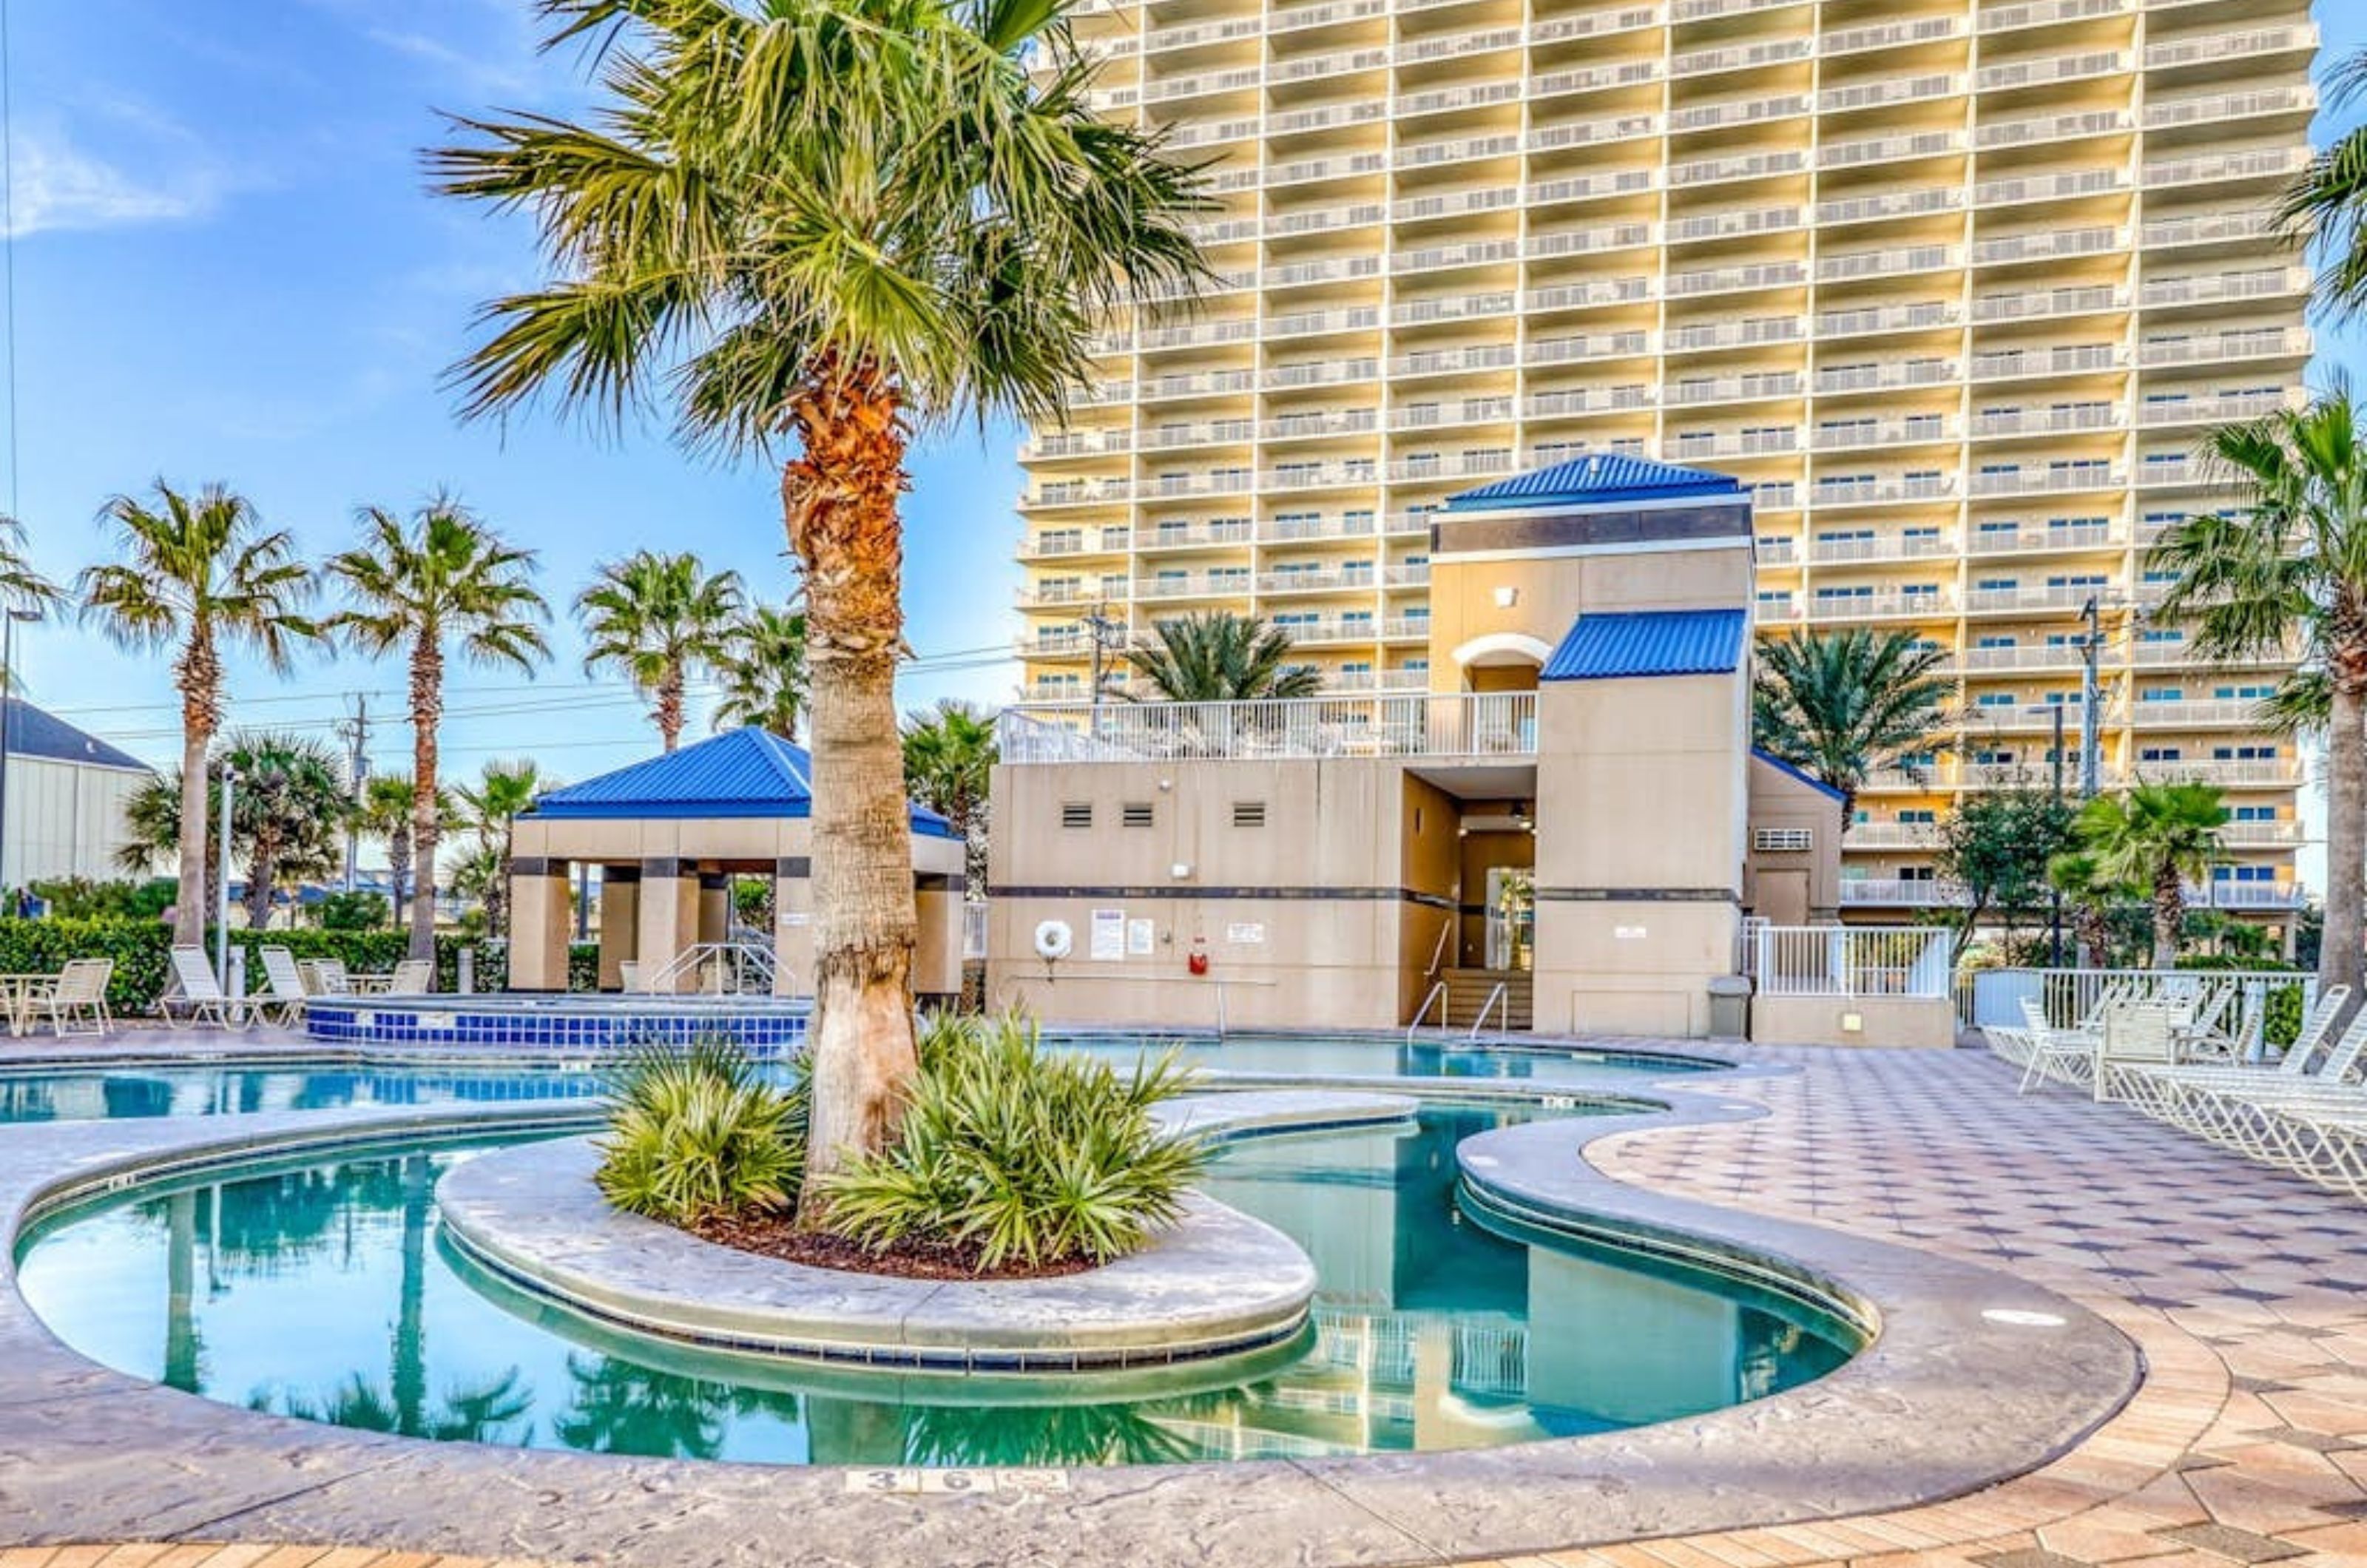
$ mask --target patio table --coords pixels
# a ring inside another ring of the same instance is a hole
[[[383,972],[348,973],[345,978],[349,993],[356,995],[380,995],[386,992],[395,977],[392,971]]]

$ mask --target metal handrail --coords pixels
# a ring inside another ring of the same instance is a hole
[[[1411,1045],[1422,1018],[1428,1011],[1433,1000],[1439,1003],[1442,1032],[1449,1027],[1445,1006],[1447,986],[1445,981],[1440,979],[1432,986],[1409,1025],[1405,1042]]]
[[[640,982],[644,992],[670,992],[675,980],[699,970],[711,962],[717,964],[717,992],[724,991],[723,979],[728,973],[733,994],[771,993],[776,982],[775,956],[769,948],[755,942],[721,942],[694,943]],[[752,988],[747,983],[752,973],[760,985]]]
[[[1478,1040],[1489,1013],[1501,1000],[1504,1006],[1502,1028],[1509,1029],[1509,998],[1506,982],[1499,981],[1494,986],[1475,1020],[1470,1031],[1469,1039],[1475,1043]]]
[[[1451,919],[1443,924],[1429,964],[1425,971],[1425,978],[1436,978],[1443,961],[1444,952],[1456,923]]]

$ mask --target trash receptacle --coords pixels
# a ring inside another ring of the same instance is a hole
[[[1712,1038],[1740,1040],[1748,1037],[1749,1003],[1753,986],[1749,978],[1740,975],[1713,977],[1708,983],[1709,1014],[1709,1033]]]

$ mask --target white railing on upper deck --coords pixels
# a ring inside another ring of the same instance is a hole
[[[1890,997],[1949,999],[1953,967],[1951,932],[1939,927],[1762,927],[1756,931],[1756,953],[1751,970],[1759,995],[1772,996]]]
[[[1016,705],[1003,709],[999,720],[1000,760],[1007,763],[1070,763],[1187,759],[1222,760],[1355,757],[1497,757],[1535,754],[1535,694],[1524,693],[1343,695],[1230,703],[1080,702]]]

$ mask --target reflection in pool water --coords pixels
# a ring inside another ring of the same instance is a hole
[[[1613,1428],[1721,1407],[1822,1375],[1849,1354],[1842,1332],[1797,1306],[1615,1254],[1504,1240],[1469,1219],[1455,1203],[1455,1142],[1505,1120],[1501,1111],[1442,1108],[1404,1127],[1251,1141],[1227,1149],[1208,1190],[1289,1233],[1315,1258],[1322,1284],[1308,1339],[1247,1363],[1217,1363],[1078,1380],[878,1376],[802,1367],[625,1337],[514,1297],[436,1244],[433,1181],[463,1151],[447,1147],[231,1173],[213,1185],[127,1196],[57,1218],[24,1247],[21,1286],[52,1329],[96,1359],[220,1400],[368,1429],[537,1447],[800,1464],[1084,1464],[1472,1447]]]
[[[0,1123],[212,1115],[376,1106],[492,1104],[543,1099],[587,1099],[600,1092],[600,1076],[583,1065],[393,1065],[379,1067],[295,1061],[288,1064],[134,1066],[0,1071]],[[1573,1046],[1490,1051],[1371,1038],[1259,1036],[1173,1043],[1138,1036],[1047,1036],[1049,1044],[1130,1061],[1149,1050],[1176,1049],[1194,1066],[1245,1073],[1520,1080],[1559,1089],[1633,1090],[1651,1078],[1700,1070],[1718,1065],[1593,1051]]]

